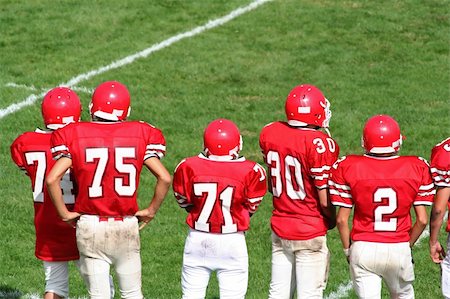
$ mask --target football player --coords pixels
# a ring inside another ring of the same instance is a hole
[[[431,171],[435,186],[437,189],[430,219],[430,240],[429,238],[430,255],[434,263],[441,263],[442,273],[442,293],[446,299],[450,298],[450,253],[445,254],[445,250],[439,242],[438,237],[443,222],[443,218],[450,200],[450,137],[433,147],[431,157]],[[450,233],[450,218],[447,221],[446,231]],[[447,249],[450,248],[450,236],[447,239]]]
[[[26,132],[19,136],[11,145],[11,155],[14,163],[28,175],[31,181],[34,204],[34,221],[36,237],[35,255],[38,259],[42,260],[45,274],[45,299],[67,298],[69,291],[69,275],[68,262],[78,260],[79,256],[75,236],[75,230],[60,219],[55,208],[50,199],[44,183],[44,179],[54,164],[50,148],[50,140],[53,131],[70,123],[79,121],[81,113],[81,103],[76,93],[69,88],[58,87],[49,91],[43,98],[41,110],[46,130],[37,129],[33,132]],[[72,210],[75,201],[74,194],[74,185],[69,171],[62,174],[61,188],[63,194],[62,199],[68,210]]]
[[[411,249],[423,231],[427,223],[427,215],[426,206],[433,204],[434,188],[428,164],[424,159],[416,156],[398,156],[403,139],[399,126],[395,119],[387,115],[377,115],[368,119],[363,129],[362,144],[365,151],[365,155],[351,155],[341,158],[333,167],[329,183],[332,203],[339,207],[337,218],[337,225],[345,254],[350,264],[350,270],[355,291],[359,298],[381,298],[382,279],[389,290],[391,298],[414,298],[413,282],[414,273]],[[354,209],[352,229],[350,233],[348,221],[353,207]],[[413,226],[410,213],[413,206],[416,217]]]
[[[329,255],[326,238],[327,231],[335,226],[335,208],[330,203],[328,193],[328,181],[329,171],[339,156],[339,146],[329,134],[328,127],[331,116],[330,103],[319,89],[312,85],[303,84],[292,89],[286,99],[285,106],[287,121],[279,121],[268,124],[261,130],[259,142],[270,178],[269,189],[273,196],[273,210],[271,219],[272,239],[272,270],[269,297],[276,299],[291,298],[296,287],[298,298],[322,298],[328,277]],[[326,134],[321,129],[326,130]]]
[[[181,161],[174,171],[173,190],[179,206],[185,209],[188,213],[186,221],[189,227],[189,232],[185,244],[181,279],[183,298],[204,298],[211,273],[216,271],[220,290],[220,298],[245,298],[248,281],[248,256],[244,232],[249,229],[250,218],[256,211],[267,189],[265,170],[257,163],[238,156],[242,146],[242,140],[238,128],[232,121],[225,119],[218,119],[211,122],[206,128],[203,135],[204,149],[202,153],[197,156],[187,158]]]
[[[80,253],[80,271],[85,281],[91,298],[109,298],[109,278],[110,266],[114,265],[120,293],[122,298],[143,298],[141,287],[141,267],[139,225],[137,221],[143,221],[142,227],[154,218],[170,186],[171,176],[163,165],[160,160],[165,154],[165,139],[161,131],[155,127],[143,122],[126,120],[130,112],[130,96],[126,86],[116,81],[108,81],[99,85],[93,93],[90,108],[92,122],[82,122],[69,125],[55,132],[51,139],[53,157],[58,160],[47,177],[46,181],[50,195],[62,220],[73,224],[76,219],[77,243]],[[139,211],[136,197],[140,174],[144,164],[156,178],[156,185],[152,199],[148,207]],[[79,191],[73,213],[64,206],[60,185],[60,179],[71,166],[78,185]]]

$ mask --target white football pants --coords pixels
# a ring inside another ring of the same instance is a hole
[[[140,241],[138,225],[138,221],[136,217],[125,217],[123,221],[110,218],[106,221],[99,221],[99,216],[86,215],[82,215],[78,221],[76,233],[77,237],[77,243],[80,254],[79,266],[80,272],[86,284],[90,298],[101,299],[109,299],[111,295],[110,284],[110,266],[114,265],[121,297],[122,298],[142,299],[143,295],[141,289],[141,272]]]
[[[183,299],[199,299],[205,298],[207,286],[212,272],[216,271],[220,292],[220,299],[241,299],[245,298],[248,282],[248,255],[244,232],[240,232],[227,234],[215,234],[202,232],[190,229],[186,241],[184,249],[182,272],[181,283],[182,287]]]
[[[449,233],[447,240],[447,252],[446,256],[444,260],[441,264],[442,274],[441,280],[442,286],[442,292],[445,299],[450,299],[450,235]]]
[[[314,298],[323,298],[323,292],[326,286],[328,275],[330,254],[326,242],[326,236],[321,236],[308,240],[286,240],[281,238],[272,232],[272,271],[269,294],[269,299],[285,299],[292,298],[296,287],[297,293],[297,298],[301,299]]]
[[[391,298],[406,299],[410,299],[414,298],[414,290],[412,284],[414,280],[414,272],[412,260],[411,250],[408,242],[396,243],[384,243],[356,241],[350,246],[350,270],[352,277],[354,289],[359,298],[369,299],[377,299],[381,298],[382,281],[383,279],[389,290]]]
[[[66,261],[57,262],[43,261],[43,266],[45,274],[45,280],[46,284],[45,289],[45,293],[54,293],[60,297],[67,298],[69,294],[69,273],[68,262]]]

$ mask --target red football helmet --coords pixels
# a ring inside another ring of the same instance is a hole
[[[285,110],[289,125],[294,126],[301,126],[312,125],[327,128],[331,117],[330,104],[329,102],[318,88],[312,85],[303,84],[295,87],[292,89],[287,97],[285,104]]]
[[[386,115],[377,115],[368,119],[365,125],[363,130],[362,143],[363,148],[369,153],[379,154],[394,153],[399,151],[403,138],[401,134],[399,125],[393,117]]]
[[[239,158],[239,152],[242,148],[242,139],[238,128],[232,121],[225,119],[217,119],[209,123],[204,132],[203,138],[204,142],[204,152],[206,156],[228,156],[234,158]]]
[[[78,95],[72,90],[66,87],[56,87],[47,92],[42,101],[41,110],[44,121],[47,128],[55,130],[64,126],[72,122],[77,122],[80,120],[82,108]]]
[[[130,95],[126,86],[119,82],[115,81],[108,81],[100,84],[94,91],[91,102],[89,106],[91,116],[95,116],[102,119],[114,121],[118,121],[125,120],[129,115],[131,110],[130,103]]]

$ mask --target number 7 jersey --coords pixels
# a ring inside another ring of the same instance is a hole
[[[162,158],[165,153],[165,138],[160,130],[144,122],[132,121],[124,122],[83,122],[70,124],[54,132],[51,140],[53,157],[57,159],[61,157],[67,157],[72,159],[72,167],[74,176],[78,185],[78,195],[74,210],[78,213],[111,217],[130,216],[135,214],[138,209],[136,197],[140,174],[145,160],[153,157]]]
[[[394,243],[409,242],[409,233],[412,224],[410,210],[413,205],[431,205],[435,193],[429,167],[424,159],[414,156],[402,156],[380,157],[351,155],[341,158],[333,167],[330,180],[330,188],[331,200],[334,205],[349,208],[354,207],[353,223],[351,237],[352,241],[360,241]]]

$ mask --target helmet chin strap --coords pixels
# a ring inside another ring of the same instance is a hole
[[[326,132],[329,137],[333,137],[331,135],[330,129],[329,131],[328,127],[324,127],[325,132]]]

